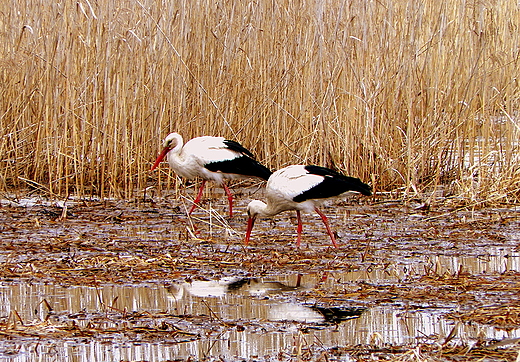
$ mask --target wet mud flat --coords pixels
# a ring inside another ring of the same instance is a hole
[[[360,360],[431,361],[490,360],[517,361],[520,349],[520,279],[518,207],[514,205],[471,205],[461,200],[440,198],[427,203],[423,200],[401,200],[385,195],[369,199],[353,197],[323,208],[338,236],[339,248],[334,250],[318,216],[305,213],[302,246],[298,249],[295,244],[296,224],[294,212],[281,214],[274,220],[258,219],[249,246],[243,245],[248,197],[237,197],[236,216],[228,220],[225,198],[212,197],[188,219],[183,201],[174,198],[138,200],[70,200],[64,203],[31,197],[2,199],[0,210],[0,360],[25,361],[109,361],[236,360],[290,360],[355,361]]]

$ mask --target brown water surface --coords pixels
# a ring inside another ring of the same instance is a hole
[[[0,359],[15,361],[163,361],[179,360],[291,360],[295,359],[362,360],[366,358],[404,356],[418,348],[423,356],[433,355],[442,360],[455,360],[464,353],[465,359],[500,352],[500,358],[514,359],[510,348],[520,336],[519,282],[518,223],[517,210],[509,205],[476,209],[445,203],[436,207],[425,207],[421,203],[390,201],[362,203],[355,200],[324,207],[338,236],[340,249],[333,249],[317,215],[306,215],[302,249],[294,246],[295,223],[290,213],[280,215],[275,221],[257,220],[250,246],[243,246],[246,198],[237,203],[237,216],[231,220],[220,216],[225,213],[225,203],[206,203],[190,221],[175,202],[71,201],[64,204],[37,199],[2,200],[1,204],[0,279]]]

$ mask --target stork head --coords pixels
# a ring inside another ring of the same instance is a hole
[[[263,202],[259,200],[253,200],[248,204],[247,209],[247,213],[249,217],[255,219],[258,215],[263,216],[264,216],[264,211],[266,208],[266,204]]]
[[[175,133],[169,133],[171,134],[167,135],[163,141],[163,148],[171,150],[171,149],[176,148],[178,144],[182,144],[182,136],[179,135],[181,134]]]
[[[163,149],[157,158],[154,164],[151,169],[152,172],[155,169],[171,150],[180,150],[183,145],[183,141],[182,137],[177,133],[171,133],[163,140]]]
[[[247,207],[248,221],[246,233],[245,244],[247,245],[249,242],[252,229],[257,216],[259,215],[263,215],[266,207],[266,205],[264,202],[257,200],[252,200],[248,205]]]

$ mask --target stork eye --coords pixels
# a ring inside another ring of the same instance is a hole
[[[170,139],[165,141],[165,147],[170,148],[170,149],[174,148],[176,143],[175,140],[176,139]]]

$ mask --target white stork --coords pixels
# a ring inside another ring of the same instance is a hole
[[[245,240],[245,244],[248,244],[255,220],[258,216],[271,217],[281,212],[289,210],[296,210],[298,223],[297,234],[297,246],[300,245],[302,229],[300,211],[310,212],[316,211],[320,216],[332,241],[333,246],[337,247],[335,237],[330,227],[326,216],[319,210],[318,206],[327,199],[339,196],[347,191],[355,191],[368,196],[372,194],[371,187],[357,178],[349,177],[327,168],[311,165],[291,165],[275,172],[269,177],[266,187],[267,204],[258,200],[251,201],[247,207],[247,212],[249,216]]]
[[[237,142],[220,137],[205,136],[193,138],[184,144],[182,136],[177,133],[171,133],[163,141],[163,148],[151,169],[153,171],[166,156],[170,166],[176,174],[189,180],[201,177],[202,181],[197,197],[187,214],[191,214],[201,200],[204,187],[207,181],[214,181],[223,187],[228,197],[229,205],[229,216],[232,217],[233,211],[233,197],[225,182],[225,180],[250,177],[256,177],[267,180],[272,172],[256,160],[250,151]]]

